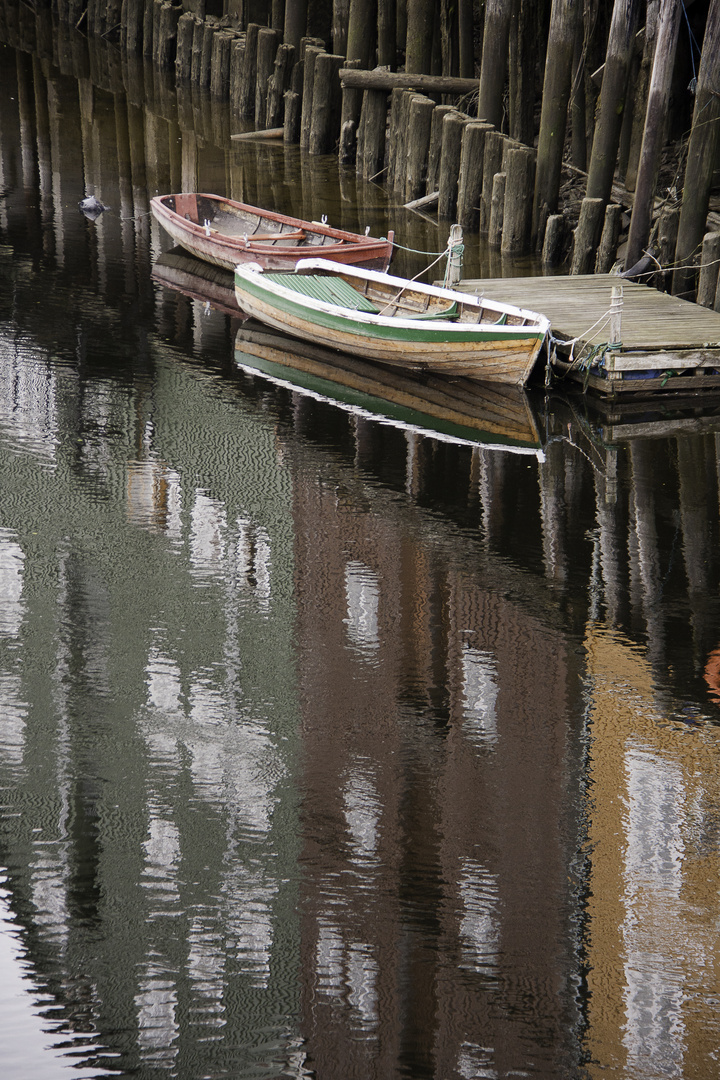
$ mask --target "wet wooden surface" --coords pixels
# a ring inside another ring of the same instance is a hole
[[[645,286],[608,274],[604,275],[588,275],[465,280],[453,287],[541,312],[551,320],[553,336],[563,339],[579,338],[592,345],[609,340],[609,326],[603,318],[610,308],[612,286],[623,285],[622,340],[623,350],[678,352],[710,348],[720,350],[720,313]],[[599,319],[601,324],[591,329]]]

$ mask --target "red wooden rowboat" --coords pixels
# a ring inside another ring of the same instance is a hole
[[[266,269],[293,270],[300,259],[315,255],[337,262],[386,271],[392,256],[394,232],[390,231],[387,237],[379,239],[330,227],[323,223],[310,222],[247,205],[214,195],[193,193],[157,196],[150,201],[153,215],[175,242],[200,259],[232,271],[237,265],[252,261]]]

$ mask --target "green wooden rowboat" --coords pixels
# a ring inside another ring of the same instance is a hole
[[[265,272],[259,264],[249,263],[235,267],[235,292],[240,309],[264,323],[301,339],[412,371],[425,371],[525,386],[549,329],[549,319],[531,311],[447,289],[352,266],[340,266],[323,259],[300,260],[294,273]]]

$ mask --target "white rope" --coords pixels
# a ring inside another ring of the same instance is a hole
[[[442,259],[446,256],[450,256],[451,245],[449,241],[446,249],[431,263],[425,268],[417,273],[413,278],[409,279],[409,282],[416,281],[421,275],[426,273]],[[380,316],[389,308],[393,306],[408,286],[403,286],[395,296],[389,300],[378,312]]]
[[[585,340],[592,331],[601,324],[603,330],[610,320],[610,316],[614,313],[613,309],[607,309],[586,331],[571,339],[563,339],[553,338],[554,341],[565,346],[573,347],[578,341]]]

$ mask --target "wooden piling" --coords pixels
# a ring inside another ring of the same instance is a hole
[[[239,105],[240,97],[240,88],[245,48],[245,35],[235,38],[231,46],[229,70],[229,102],[230,114],[233,120],[238,119],[240,115]]]
[[[336,56],[341,53],[350,60],[359,60],[361,68],[366,69],[370,66],[371,58],[375,50],[376,35],[373,31],[377,25],[377,5],[376,0],[353,0],[349,5],[347,21],[347,35],[346,48],[341,41],[337,44],[333,41]]]
[[[409,0],[406,4],[407,16],[406,47],[406,70],[410,72],[425,72],[431,70],[432,55],[436,13],[437,7],[433,0]]]
[[[462,276],[463,248],[463,234],[461,226],[456,223],[451,226],[448,240],[447,251],[447,267],[445,277],[445,284],[450,287],[459,283]]]
[[[214,36],[211,58],[211,72],[210,91],[212,96],[217,99],[225,100],[229,98],[231,48],[235,38],[233,33],[226,31],[218,31]]]
[[[153,55],[154,37],[154,2],[147,2],[144,4],[143,17],[142,40],[142,56],[151,61]]]
[[[442,142],[443,122],[444,118],[449,112],[454,111],[454,107],[449,105],[436,105],[431,118],[431,128],[426,181],[426,189],[428,194],[439,190],[440,168],[442,149]]]
[[[356,155],[356,173],[369,180],[374,178],[382,171],[385,153],[387,105],[387,92],[380,90],[365,90],[363,97]]]
[[[448,219],[456,217],[461,150],[463,129],[468,118],[466,114],[451,111],[443,120],[438,212],[440,218]]]
[[[632,126],[627,165],[624,178],[627,191],[634,191],[636,183],[641,151],[654,58],[657,37],[660,0],[647,0],[642,57],[635,84],[632,103]]]
[[[481,235],[488,235],[490,224],[494,178],[495,174],[501,170],[505,141],[505,137],[499,131],[489,131],[486,135],[483,160],[483,177],[478,230]]]
[[[488,228],[488,246],[492,248],[500,248],[502,243],[506,186],[506,173],[497,171],[493,177]]]
[[[571,164],[585,172],[587,168],[588,152],[588,122],[586,114],[586,55],[583,20],[578,17],[574,47],[570,99],[571,144]]]
[[[256,23],[249,23],[246,29],[243,62],[239,90],[238,114],[241,119],[250,119],[255,117],[255,96],[256,84],[258,36],[261,29],[260,25]]]
[[[352,165],[355,161],[357,146],[357,129],[355,121],[348,120],[341,124],[338,152],[338,160],[341,165]]]
[[[621,182],[624,182],[628,165],[632,136],[635,95],[641,64],[641,55],[638,49],[638,37],[636,33],[634,46],[631,51],[628,71],[624,104],[618,146],[615,174]]]
[[[391,190],[405,190],[406,162],[404,156],[409,106],[413,92],[402,88],[393,89],[391,94],[388,125],[389,133],[387,152],[388,163],[385,181]]]
[[[192,73],[192,49],[195,23],[196,19],[192,12],[185,12],[180,16],[177,29],[177,42],[175,68],[176,78],[180,81],[190,80]]]
[[[501,124],[503,113],[503,95],[507,70],[509,33],[513,5],[505,0],[486,0],[478,107],[478,118],[483,119],[499,128]]]
[[[297,92],[291,90],[286,92],[284,96],[284,134],[283,139],[286,144],[297,144],[300,140],[301,118],[301,95]]]
[[[213,18],[207,17],[203,24],[202,49],[200,63],[199,84],[201,88],[210,89],[212,74],[212,58],[215,35],[219,28],[217,19]]]
[[[256,80],[255,93],[255,126],[259,131],[267,127],[267,106],[269,81],[273,73],[276,53],[281,40],[281,33],[276,29],[265,27],[259,31],[257,46]]]
[[[174,67],[177,53],[177,44],[178,24],[182,9],[168,2],[160,4],[158,28],[154,52],[154,64],[162,70],[168,70]]]
[[[676,252],[676,260],[679,265],[673,277],[673,294],[688,296],[693,292],[696,272],[691,265],[701,243],[705,228],[711,188],[720,142],[720,38],[720,0],[711,0],[702,47],[702,55],[698,74],[692,127],[689,140]]]
[[[594,198],[586,197],[582,200],[580,215],[574,238],[570,274],[575,275],[588,274],[593,272],[596,255],[604,219],[605,201],[598,197]]]
[[[143,44],[144,4],[143,0],[124,0],[121,18],[121,49],[134,53],[142,52]]]
[[[362,106],[362,91],[357,88],[347,88],[343,87],[341,91],[342,95],[340,118],[340,161],[344,164],[353,164],[355,160],[355,154],[357,142],[357,134]],[[360,65],[360,60],[346,60],[344,68],[358,69]],[[336,48],[335,53],[341,52]]]
[[[427,165],[432,121],[435,104],[431,99],[423,95],[416,94],[411,97],[408,124],[406,183],[404,193],[405,200],[409,201],[422,197],[426,192]]]
[[[302,59],[302,50],[301,43],[307,26],[308,0],[286,0],[284,18],[284,33],[283,38],[284,42],[293,46],[295,50],[295,55],[298,59]]]
[[[528,146],[533,146],[535,134],[534,120],[536,63],[538,50],[537,13],[538,0],[515,0],[510,29],[508,95],[509,132],[511,137]]]
[[[200,81],[204,35],[204,21],[198,18],[195,21],[193,29],[192,54],[191,61],[191,79],[194,85],[198,86]]]
[[[379,66],[385,66],[390,70],[394,70],[397,62],[397,0],[378,0],[378,34],[377,57]]]
[[[530,248],[535,170],[535,152],[527,147],[516,147],[508,150],[506,158],[506,181],[501,249],[506,254],[526,254]]]
[[[532,222],[532,244],[537,249],[542,246],[547,218],[556,212],[558,206],[569,97],[571,89],[574,51],[581,6],[573,0],[553,0],[550,20],[543,89]]]
[[[564,263],[568,255],[569,237],[569,232],[567,220],[563,214],[556,214],[550,216],[547,220],[542,250],[541,260],[543,267],[548,268],[558,267]]]
[[[345,60],[343,56],[323,52],[318,55],[315,62],[315,73],[313,93],[313,105],[308,148],[310,154],[318,155],[330,152],[339,136],[341,98],[339,72]]]
[[[625,106],[628,76],[641,4],[641,0],[615,0],[610,28],[602,82],[599,113],[596,123],[586,191],[589,199],[601,199],[606,204],[610,199]]]
[[[705,307],[714,308],[718,282],[720,259],[720,233],[712,232],[705,235],[702,244],[701,265],[699,274],[697,296],[697,303]]]
[[[293,46],[288,44],[279,44],[275,58],[273,72],[268,83],[266,124],[268,128],[276,128],[284,125],[284,96],[290,85],[294,63],[295,50]]]
[[[594,273],[601,274],[610,272],[617,258],[617,252],[623,209],[619,204],[609,203],[605,209],[603,228],[596,257]]]
[[[647,109],[636,182],[636,191],[633,207],[628,240],[625,267],[630,268],[638,261],[649,239],[653,215],[655,194],[664,141],[672,78],[679,29],[682,16],[680,0],[667,0],[661,7],[657,28],[657,35],[653,66],[647,96]]]
[[[483,162],[486,133],[493,130],[492,124],[480,121],[469,121],[463,127],[459,172],[457,210],[457,222],[466,229],[474,232],[478,230],[483,177]]]
[[[313,46],[307,46],[304,51],[303,83],[302,98],[302,111],[300,129],[300,148],[305,151],[309,149],[313,102],[315,65],[317,57],[324,51],[321,47]]]
[[[666,268],[672,267],[675,261],[680,212],[680,208],[676,206],[668,206],[661,211],[658,223],[657,238],[657,258],[661,267]],[[662,291],[667,291],[672,285],[672,275],[671,270],[667,269],[658,278],[658,288]]]

